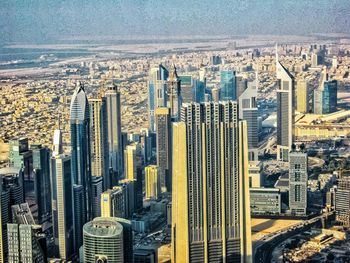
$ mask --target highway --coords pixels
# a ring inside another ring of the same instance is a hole
[[[306,220],[297,225],[293,225],[291,228],[287,228],[283,230],[263,236],[260,240],[255,241],[253,245],[253,253],[254,263],[266,263],[271,261],[271,255],[274,248],[279,244],[285,240],[304,231],[324,218],[328,218],[334,214],[334,211],[330,211],[332,212],[325,213],[316,217]]]

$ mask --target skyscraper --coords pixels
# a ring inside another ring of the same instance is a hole
[[[149,199],[157,199],[159,196],[161,191],[160,182],[160,177],[159,170],[158,166],[154,165],[150,165],[145,167],[145,182],[146,198]]]
[[[330,81],[327,74],[326,69],[325,69],[322,74],[320,87],[314,90],[313,99],[313,112],[316,114],[327,114],[335,112],[337,109],[337,81],[335,80]]]
[[[11,167],[13,167],[22,168],[23,170],[24,179],[32,179],[32,153],[29,148],[28,139],[29,138],[18,138],[20,139],[10,140],[9,142],[10,146],[9,153],[9,162]]]
[[[169,76],[166,83],[166,99],[167,105],[166,105],[170,110],[170,116],[172,121],[176,121],[179,120],[180,116],[180,108],[182,103],[181,88],[181,81],[178,76],[177,73],[175,65],[173,64],[170,69]]]
[[[83,186],[83,200],[86,213],[81,215],[83,224],[90,219],[92,214],[91,199],[91,163],[90,140],[90,114],[88,101],[85,92],[83,84],[79,83],[76,88],[72,97],[70,108],[71,143],[71,165],[73,181],[74,184]]]
[[[74,253],[74,231],[72,191],[71,161],[71,157],[63,154],[63,150],[61,145],[62,141],[61,130],[55,130],[54,135],[53,155],[51,159],[51,188],[52,210],[52,215],[53,233],[55,248],[55,255],[66,260],[70,259]]]
[[[20,204],[24,202],[24,179],[23,170],[20,168],[12,167],[0,168],[0,207],[0,236],[2,237],[0,240],[0,262],[6,262],[8,251],[7,227],[7,223],[10,223],[12,220],[12,215],[10,210],[11,206],[16,204]]]
[[[120,93],[116,85],[111,85],[108,89],[105,95],[107,102],[107,125],[108,129],[107,134],[108,139],[109,157],[109,167],[112,167],[113,173],[111,180],[111,186],[115,186],[118,182],[118,178],[122,175],[124,170],[123,163],[123,157],[121,133],[121,110]]]
[[[257,95],[257,90],[256,81],[247,83],[247,88],[243,91],[239,97],[239,118],[247,121],[247,125],[248,135],[248,143],[249,161],[258,161],[258,132],[259,134],[258,126],[258,116],[257,99],[256,101]]]
[[[84,262],[87,263],[103,262],[114,263],[124,263],[124,249],[123,245],[124,241],[123,238],[123,227],[121,223],[119,223],[117,219],[112,217],[98,217],[89,222],[84,225],[83,230],[84,244],[83,248]]]
[[[138,143],[134,143],[132,144],[127,146],[125,150],[125,178],[129,180],[134,181],[135,186],[134,191],[135,189],[135,209],[141,209],[142,207],[143,194],[142,193],[142,157],[140,145]]]
[[[103,191],[103,181],[102,177],[92,177],[92,183],[91,181],[92,189],[92,218],[98,217],[101,216],[101,195]]]
[[[172,262],[252,262],[248,173],[247,130],[245,122],[238,122],[238,108],[236,102],[227,101],[218,103],[184,104],[181,111],[181,122],[173,124],[173,181],[172,204]]]
[[[169,76],[169,71],[161,64],[157,66],[152,68],[151,68],[149,76],[148,85],[148,109],[149,123],[149,127],[150,131],[155,132],[154,112],[156,108],[161,107],[166,107],[166,81]]]
[[[231,70],[220,71],[220,100],[223,101],[231,100],[235,100],[237,99],[236,94],[237,96],[236,85],[236,72]]]
[[[85,202],[85,191],[83,186],[79,185],[73,184],[73,200],[74,222],[74,240],[75,252],[78,252],[83,243],[83,226],[85,222],[86,209]]]
[[[349,227],[350,227],[350,177],[343,177],[339,178],[338,182],[338,186],[335,193],[335,202],[336,220],[344,226]]]
[[[125,218],[128,213],[127,208],[129,204],[128,203],[129,200],[126,191],[126,187],[119,186],[115,186],[111,189],[109,189],[101,194],[101,216],[104,217],[116,217]]]
[[[291,214],[296,215],[306,215],[307,205],[307,191],[308,173],[307,169],[308,169],[307,153],[300,151],[293,151],[289,153],[289,206]]]
[[[91,147],[91,173],[93,177],[99,177],[103,178],[103,189],[105,190],[111,187],[110,179],[109,166],[109,155],[107,129],[107,114],[106,99],[104,96],[103,98],[91,99],[89,100],[90,108],[90,125]]]
[[[288,154],[291,148],[293,141],[294,108],[294,78],[291,74],[280,62],[276,53],[276,71],[278,87],[277,90],[277,160],[288,162]]]
[[[309,111],[309,97],[308,84],[306,80],[298,80],[297,83],[297,101],[296,110],[301,113],[308,113]]]
[[[7,224],[8,233],[9,249],[8,262],[28,262],[45,263],[47,258],[46,243],[46,237],[42,230],[41,225],[36,225],[28,204],[29,203],[25,203],[18,205],[14,205],[11,209],[14,216],[13,224]]]
[[[47,216],[51,213],[51,199],[50,201],[51,196],[50,175],[50,151],[47,147],[43,147],[39,144],[32,144],[31,147],[33,162],[34,184],[34,188],[38,213],[38,220],[41,224]]]
[[[156,136],[157,144],[156,142],[157,156],[157,164],[159,168],[160,182],[162,192],[171,191],[171,125],[170,112],[169,108],[162,107],[164,108],[158,108],[155,110]]]

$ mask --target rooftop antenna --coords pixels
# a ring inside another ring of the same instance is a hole
[[[276,64],[279,60],[278,53],[278,44],[276,41],[275,50]]]

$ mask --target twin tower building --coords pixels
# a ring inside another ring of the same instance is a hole
[[[187,262],[252,262],[252,254],[249,191],[248,176],[248,149],[247,126],[246,121],[240,121],[238,103],[232,100],[213,102],[182,103],[180,80],[173,65],[169,72],[161,65],[151,71],[152,80],[149,86],[149,110],[150,128],[157,132],[157,142],[163,137],[162,120],[167,112],[171,121],[170,134],[171,173],[172,211],[172,262],[178,263]],[[228,91],[236,92],[233,85]],[[228,83],[234,85],[232,78]]]

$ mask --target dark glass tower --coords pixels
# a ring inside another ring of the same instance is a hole
[[[75,225],[76,230],[76,240],[82,240],[82,225],[91,219],[92,207],[91,199],[92,201],[91,182],[91,167],[90,144],[90,126],[89,128],[90,117],[89,106],[83,84],[79,83],[72,97],[70,109],[71,142],[71,169],[74,186],[81,186],[83,192],[82,205],[84,208],[85,213],[81,213],[75,209],[74,210],[75,218],[79,217],[79,220],[74,220],[77,222],[81,222],[81,226]],[[78,249],[82,242],[75,243]],[[74,203],[74,208],[77,206]]]
[[[49,149],[38,144],[39,145],[31,145],[33,160],[34,185],[36,201],[38,208],[38,218],[39,224],[43,222],[51,212],[51,202],[50,198],[51,194],[50,189],[50,151]]]

